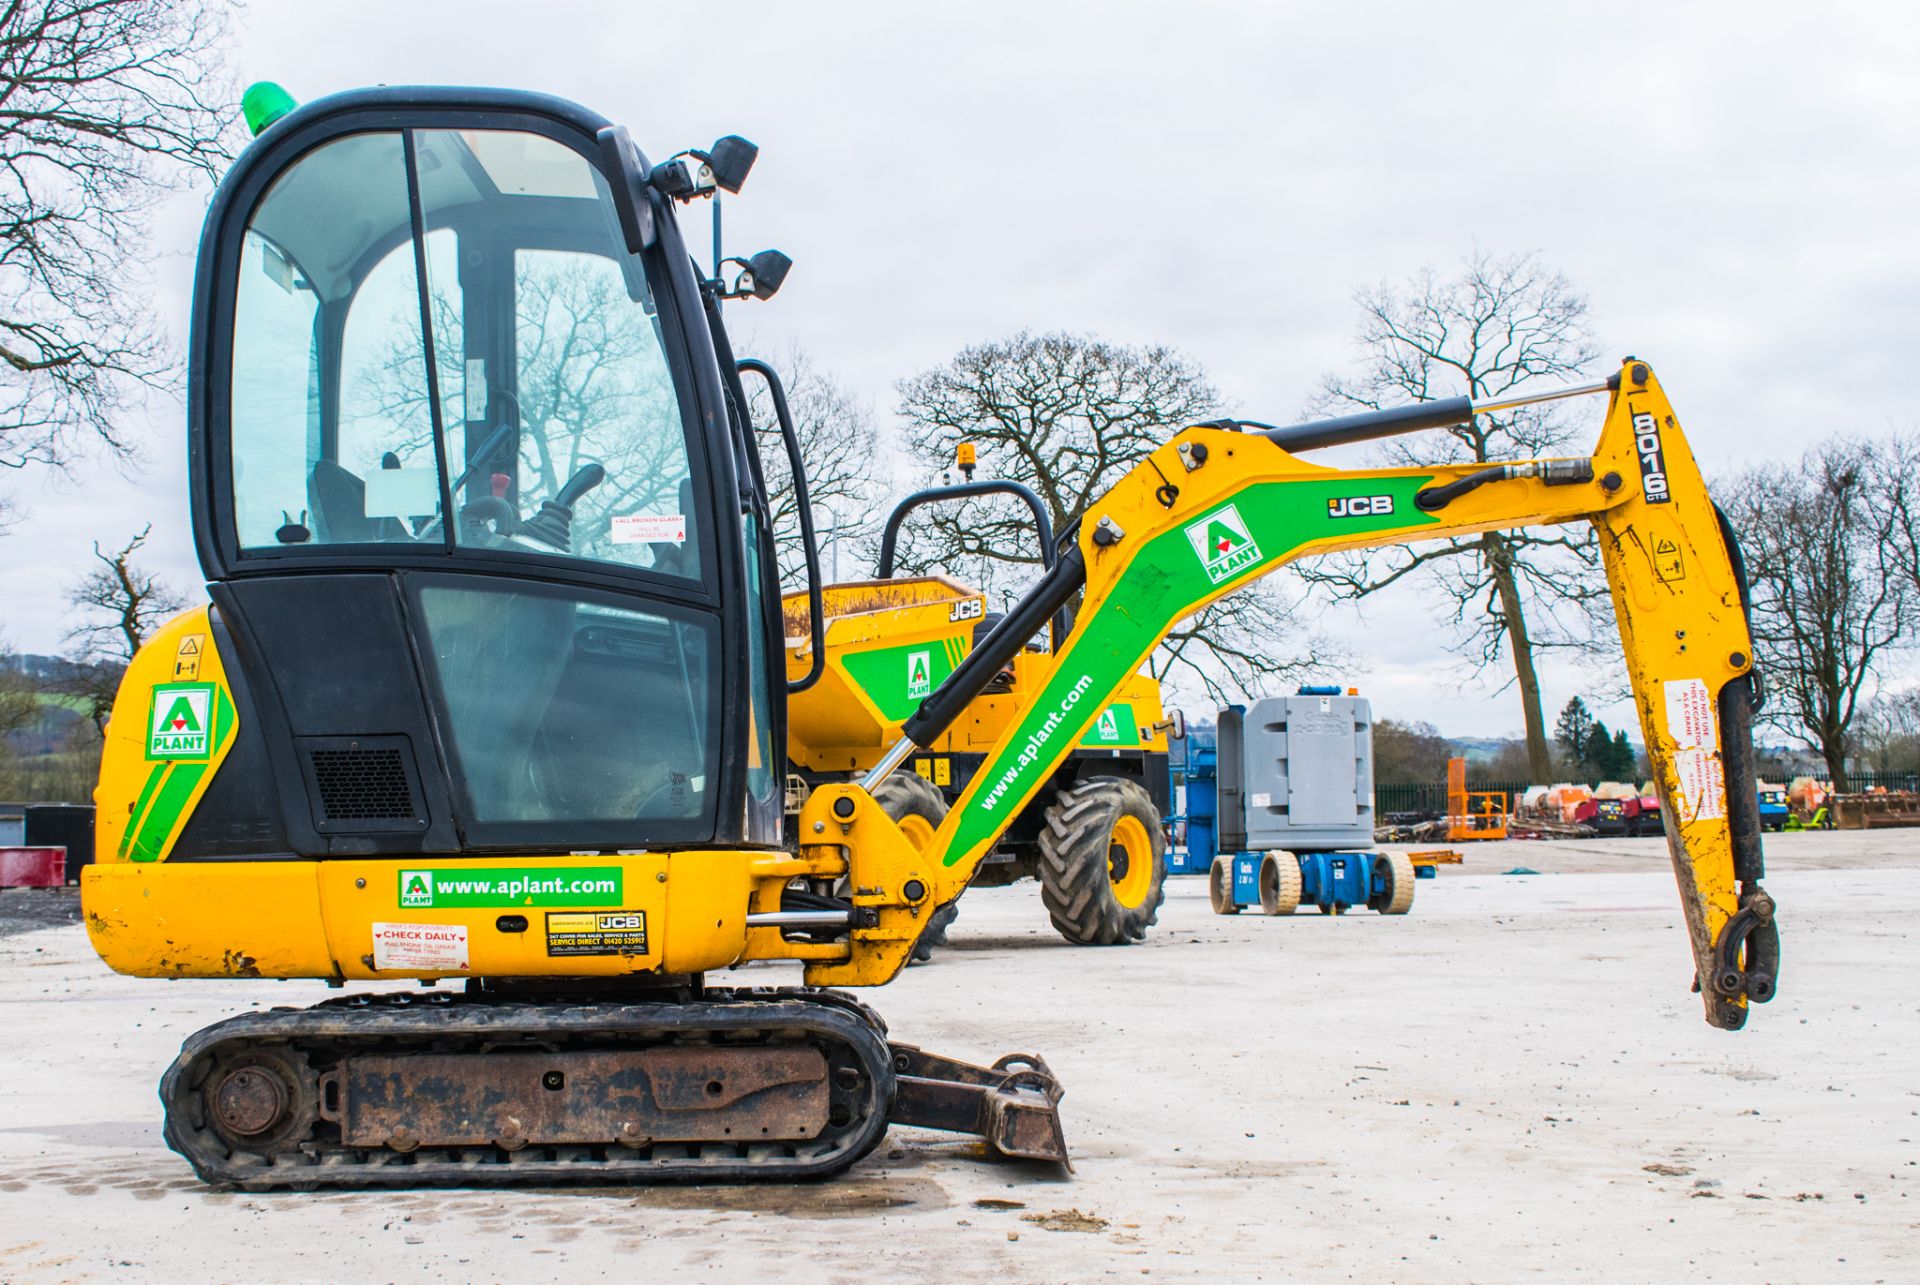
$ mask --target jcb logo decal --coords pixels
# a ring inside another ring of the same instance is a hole
[[[1393,497],[1389,495],[1334,497],[1328,500],[1328,517],[1336,519],[1341,518],[1391,515],[1394,511]]]

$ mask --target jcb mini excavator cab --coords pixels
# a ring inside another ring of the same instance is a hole
[[[620,127],[551,97],[494,91],[381,89],[333,96],[270,124],[222,182],[205,226],[196,286],[189,432],[195,533],[212,603],[175,621],[137,658],[119,695],[100,788],[102,862],[85,892],[93,941],[114,967],[141,975],[473,979],[457,1002],[444,993],[240,1018],[197,1035],[163,1085],[169,1140],[210,1179],[292,1181],[326,1168],[329,1183],[794,1176],[835,1171],[867,1151],[893,1118],[995,1132],[1006,1150],[1062,1159],[1052,1081],[1035,1067],[970,1068],[889,1046],[870,1012],[829,992],[730,1000],[701,979],[744,958],[752,888],[768,887],[774,905],[752,920],[779,951],[790,856],[781,850],[785,663],[765,491],[715,296],[772,292],[785,260],[760,255],[728,285],[698,277],[674,224],[675,198],[740,183],[752,145],[723,139],[693,176],[679,159],[650,167]],[[912,1084],[946,1096],[914,1114]]]

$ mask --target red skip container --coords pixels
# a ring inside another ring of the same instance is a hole
[[[66,881],[66,849],[62,847],[0,847],[0,888],[19,887],[62,887]]]

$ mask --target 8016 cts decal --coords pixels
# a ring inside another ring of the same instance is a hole
[[[1632,416],[1635,444],[1643,479],[1643,492],[1648,503],[1670,502],[1671,497],[1659,428],[1654,416],[1649,413],[1637,413]]]

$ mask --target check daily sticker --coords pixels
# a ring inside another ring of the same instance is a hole
[[[464,971],[469,969],[468,931],[465,925],[376,922],[372,925],[374,969],[379,970]]]

